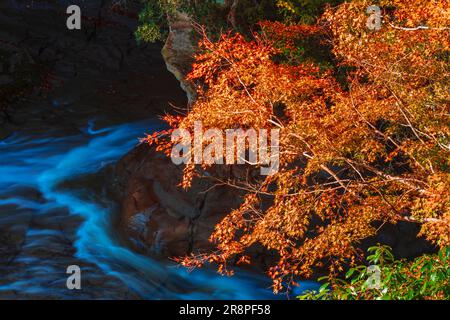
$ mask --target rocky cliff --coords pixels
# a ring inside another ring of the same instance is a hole
[[[176,78],[179,82],[181,87],[186,93],[189,103],[192,103],[196,97],[196,92],[194,87],[190,82],[185,80],[185,76],[189,73],[194,59],[193,59],[196,49],[193,37],[193,27],[189,16],[183,13],[177,13],[170,22],[170,30],[166,41],[162,51],[162,55],[166,63],[167,68]]]

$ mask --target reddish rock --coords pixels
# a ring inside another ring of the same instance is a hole
[[[136,148],[119,162],[116,168],[116,172],[121,188],[122,206],[119,225],[121,231],[131,242],[135,248],[144,253],[167,257],[182,256],[199,250],[212,249],[208,239],[216,224],[231,210],[238,207],[242,200],[242,193],[236,189],[225,186],[214,186],[211,180],[206,178],[194,180],[192,187],[185,191],[179,185],[182,179],[182,166],[175,165],[164,154],[157,152],[153,148],[143,144]]]

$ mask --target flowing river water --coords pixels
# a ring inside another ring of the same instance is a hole
[[[93,196],[91,191],[81,188],[66,188],[63,184],[97,172],[116,161],[138,143],[138,137],[159,125],[152,120],[138,123],[124,124],[97,130],[88,127],[79,134],[62,136],[57,132],[48,132],[32,136],[14,134],[0,142],[0,223],[2,254],[0,268],[0,298],[132,299],[136,298],[155,299],[269,299],[277,298],[271,293],[267,279],[263,276],[240,272],[234,277],[223,277],[211,270],[199,270],[189,273],[184,269],[169,263],[159,261],[133,252],[120,241],[114,229],[114,214],[116,206],[113,202]],[[82,290],[69,290],[66,286],[66,268],[70,265],[80,265],[82,272]]]

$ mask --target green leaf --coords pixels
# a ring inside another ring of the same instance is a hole
[[[346,274],[345,276],[347,279],[351,277],[356,270],[353,268],[351,268]]]

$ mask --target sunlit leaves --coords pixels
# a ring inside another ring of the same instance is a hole
[[[207,263],[217,263],[221,272],[230,273],[230,262],[251,263],[251,249],[256,243],[277,253],[277,259],[268,271],[277,292],[300,276],[311,276],[316,267],[327,268],[331,276],[339,275],[345,266],[354,264],[358,252],[356,248],[360,241],[377,233],[375,223],[395,223],[401,220],[422,223],[421,235],[441,247],[449,245],[450,219],[450,144],[449,65],[446,56],[449,52],[448,5],[438,1],[437,6],[429,6],[423,1],[383,1],[384,18],[381,30],[375,32],[366,28],[366,11],[369,1],[357,0],[326,11],[316,26],[288,25],[266,22],[261,23],[262,31],[251,41],[238,34],[224,33],[218,41],[210,41],[205,34],[200,44],[201,51],[188,78],[197,86],[198,98],[185,117],[168,118],[172,127],[181,127],[191,130],[195,121],[201,121],[204,128],[280,128],[280,171],[274,176],[251,179],[230,177],[225,183],[245,189],[248,193],[242,206],[225,217],[216,227],[210,239],[217,247],[217,251],[188,257],[180,261],[186,266],[197,267]],[[334,66],[326,67],[295,53],[299,41],[312,37],[332,48]],[[198,169],[191,165],[186,167],[183,186],[188,187]],[[429,27],[409,30],[418,25]]]

